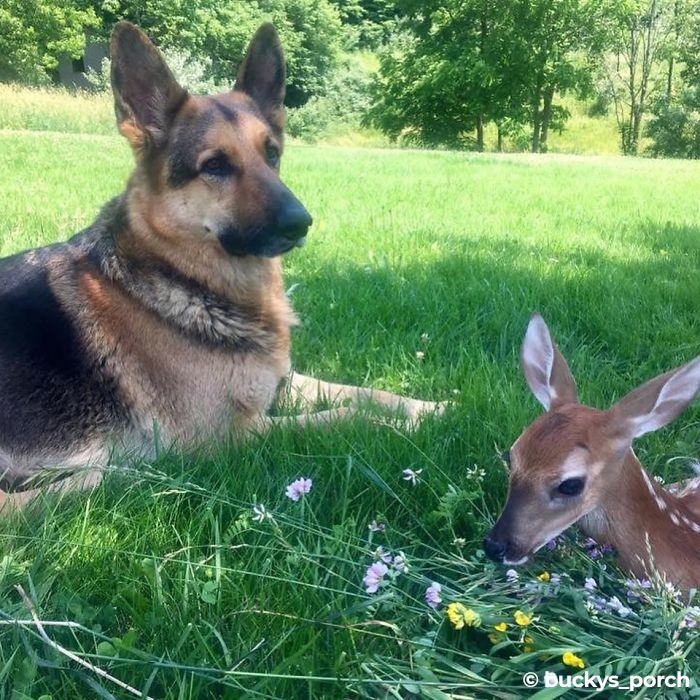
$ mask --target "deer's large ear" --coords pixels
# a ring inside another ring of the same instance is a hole
[[[529,323],[521,350],[521,365],[528,385],[537,399],[547,411],[552,410],[563,404],[577,402],[577,392],[575,382],[565,359],[551,339],[550,331],[540,314],[534,314]]]
[[[158,51],[142,31],[129,22],[119,22],[114,28],[111,38],[111,79],[115,102],[115,111],[119,130],[137,150],[161,145],[164,141],[175,114],[187,97],[187,92],[179,85]]]
[[[685,365],[652,379],[623,397],[609,412],[613,423],[629,440],[665,426],[678,416],[691,402],[700,390],[700,356]]]
[[[284,104],[286,75],[285,61],[279,37],[272,24],[266,23],[259,28],[249,45],[247,53],[236,78],[235,90],[242,91],[254,100],[267,120],[276,131],[281,134],[284,124]]]

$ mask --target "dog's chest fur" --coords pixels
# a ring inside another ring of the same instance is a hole
[[[187,441],[224,434],[232,428],[244,428],[257,416],[269,408],[281,379],[289,372],[289,329],[295,319],[281,288],[281,280],[264,280],[276,288],[265,290],[256,306],[224,298],[167,268],[151,263],[134,265],[109,254],[101,257],[102,276],[89,268],[76,270],[74,281],[80,292],[71,298],[85,299],[85,304],[75,312],[84,328],[91,352],[104,363],[105,371],[116,377],[123,400],[129,411],[131,428],[149,436],[155,426],[168,438]]]

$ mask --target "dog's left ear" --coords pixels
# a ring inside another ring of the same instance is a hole
[[[180,86],[158,51],[145,34],[133,24],[123,21],[115,26],[111,38],[111,79],[115,102],[115,109],[119,131],[127,138],[135,150],[140,151],[152,146],[157,147],[163,143],[174,116],[187,97],[187,91]]]
[[[236,79],[235,90],[244,92],[254,100],[272,127],[281,135],[284,125],[284,106],[286,73],[284,56],[278,34],[272,24],[266,23],[260,27],[251,41],[245,58],[240,68]]]

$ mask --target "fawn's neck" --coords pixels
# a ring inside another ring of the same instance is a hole
[[[622,566],[640,578],[648,578],[654,571],[682,588],[700,587],[700,521],[684,503],[662,487],[646,472],[633,452],[629,450],[617,479],[609,484],[598,508],[580,521],[581,528],[588,535],[601,542],[612,545],[617,551]]]

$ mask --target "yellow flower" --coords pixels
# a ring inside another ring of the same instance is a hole
[[[545,583],[550,581],[551,577],[549,573],[550,572],[545,571],[536,577],[539,581],[544,582],[546,582]]]
[[[535,648],[534,645],[534,639],[530,636],[525,636],[523,642],[524,642],[523,651],[525,653],[529,653],[533,652]]]
[[[495,629],[499,632],[506,632],[508,628],[508,627],[507,623],[503,622],[502,622],[495,625],[494,626]]]
[[[527,614],[520,610],[517,610],[514,614],[514,619],[517,625],[524,627],[527,626],[531,623],[533,617],[531,614]]]
[[[454,601],[447,606],[447,615],[454,628],[458,630],[462,629],[465,625],[471,627],[478,627],[481,623],[481,618],[474,610],[467,608],[462,604]]]
[[[491,643],[495,645],[496,644],[503,640],[503,636],[495,633],[490,633],[488,637]]]
[[[563,664],[573,667],[581,669],[585,668],[585,663],[582,659],[571,652],[565,652],[562,657]]]

